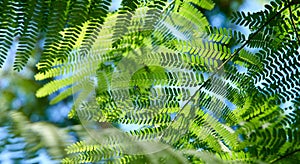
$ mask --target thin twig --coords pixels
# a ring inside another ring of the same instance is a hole
[[[274,163],[278,161],[288,157],[289,156],[294,154],[295,153],[300,152],[300,149],[297,149],[293,151],[282,156],[281,156],[278,158],[270,162],[270,163]]]

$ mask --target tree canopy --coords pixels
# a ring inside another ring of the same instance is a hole
[[[0,150],[17,152],[21,150],[25,153],[13,160],[33,162],[42,150],[46,150],[51,159],[63,163],[261,163],[294,163],[300,160],[299,110],[300,100],[300,2],[296,0],[273,0],[261,10],[256,12],[231,11],[221,7],[227,4],[221,1],[203,0],[122,0],[120,7],[113,11],[110,8],[113,3],[109,0],[71,1],[72,0],[20,1],[5,1],[0,1],[0,67],[10,60],[9,52],[16,46],[13,60],[14,76],[7,76],[9,71],[2,70],[1,75],[0,122],[5,135],[1,139]],[[207,17],[217,2],[221,11],[231,16],[230,20],[233,25],[241,26],[250,29],[250,34],[227,27],[213,27]],[[57,121],[54,108],[70,108],[67,118]],[[16,89],[6,83],[15,83],[23,86]],[[28,73],[27,78],[21,77],[17,72]],[[53,105],[52,109],[46,109],[49,104]]]

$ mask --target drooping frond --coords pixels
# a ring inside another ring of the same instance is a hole
[[[232,22],[238,25],[245,26],[249,26],[249,28],[253,30],[263,26],[263,24],[267,22],[271,25],[278,23],[279,22],[269,22],[270,18],[277,16],[282,12],[279,11],[283,11],[286,10],[289,6],[294,4],[297,1],[292,1],[292,3],[285,1],[275,0],[277,1],[273,1],[269,4],[265,5],[265,10],[253,13],[235,12],[233,15]]]
[[[75,47],[74,43],[78,38],[78,33],[81,29],[86,21],[90,21],[90,25],[82,39],[82,46],[86,52],[89,50],[89,46],[95,41],[95,33],[100,27],[109,10],[110,0],[77,1],[63,1],[59,2],[53,1],[37,1],[31,0],[25,2],[5,1],[1,1],[1,16],[0,20],[1,38],[1,43],[0,66],[2,66],[9,50],[15,38],[17,38],[18,46],[14,64],[14,69],[20,71],[25,65],[31,56],[36,45],[39,37],[44,36],[44,51],[42,54],[39,66],[40,70],[43,72],[49,69],[55,60],[64,60],[67,58],[67,54]],[[60,32],[67,27],[68,31],[63,35]],[[57,42],[63,42],[62,46]]]
[[[187,161],[180,152],[175,151],[166,145],[161,144],[153,142],[136,142],[128,136],[121,133],[113,129],[105,129],[109,131],[103,133],[111,133],[116,134],[105,139],[105,143],[89,143],[88,141],[84,142],[82,141],[74,144],[68,147],[67,150],[69,157],[64,159],[61,163],[81,163],[94,162],[117,163],[164,163],[168,162],[177,163],[186,163]],[[154,147],[163,147],[162,151],[156,152],[152,152]]]
[[[218,42],[223,44],[227,44],[227,45],[231,43],[231,44],[235,45],[238,44],[236,43],[241,44],[245,43],[246,39],[246,37],[245,35],[238,31],[234,31],[230,29],[222,28],[219,29],[215,27],[208,27],[207,29],[208,39],[214,42]]]
[[[74,2],[75,3],[68,2],[65,7],[69,10],[70,14],[63,12],[67,9],[63,9],[64,5],[60,4],[50,4],[50,7],[55,10],[49,12],[54,15],[49,15],[48,23],[56,27],[51,27],[49,31],[48,30],[46,34],[45,47],[44,45],[45,50],[42,55],[38,67],[42,72],[50,68],[55,61],[64,61],[72,50],[78,48],[78,45],[74,44],[80,40],[81,50],[79,53],[86,52],[89,50],[90,46],[94,41],[103,22],[108,12],[108,8],[110,4],[110,0],[104,0],[98,1],[84,1],[80,3]],[[86,22],[89,21],[87,28],[86,26]],[[85,32],[82,37],[82,31],[86,31]],[[89,13],[86,15],[81,13]],[[63,28],[68,27],[67,30]],[[63,34],[60,32],[64,30]],[[81,16],[78,19],[77,16]],[[58,23],[55,22],[58,21]],[[81,33],[81,35],[78,34]]]

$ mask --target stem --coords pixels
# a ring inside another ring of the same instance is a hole
[[[299,152],[300,150],[300,149],[297,149],[293,151],[282,156],[281,156],[278,158],[270,162],[270,163],[274,163],[278,161],[288,157],[289,156],[294,154],[295,153]]]

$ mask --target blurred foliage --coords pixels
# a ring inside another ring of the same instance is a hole
[[[78,140],[80,136],[84,136],[83,129],[78,120],[71,120],[67,118],[67,112],[71,109],[67,104],[73,99],[69,99],[62,101],[53,110],[53,106],[49,106],[49,97],[37,98],[35,94],[37,90],[43,86],[45,82],[38,82],[33,78],[37,71],[35,67],[36,61],[31,59],[23,71],[19,72],[13,71],[12,69],[11,63],[7,62],[5,68],[0,71],[0,142],[0,155],[5,161],[0,158],[0,163],[12,161],[14,163],[18,162],[25,163],[23,162],[31,163],[31,161],[42,162],[47,159],[38,158],[43,150],[46,150],[49,159],[53,162],[61,160],[66,154],[65,149],[68,145]],[[38,45],[33,52],[37,57],[41,51],[40,47]],[[65,116],[61,116],[62,112],[67,110]],[[10,55],[14,55],[12,50]]]
[[[241,5],[243,4],[244,0],[216,0],[214,1],[216,5],[215,11],[217,9],[223,13],[224,13],[226,17],[230,17],[232,15],[233,11],[236,11],[240,6]]]
[[[41,99],[36,98],[35,94],[36,90],[42,86],[39,84],[31,77],[27,78],[23,76],[19,73],[13,72],[1,72],[0,77],[1,77],[0,82],[1,93],[0,94],[1,110],[5,111],[12,110],[16,110],[26,114],[27,117],[31,117],[32,121],[47,120],[46,110],[48,106],[48,102],[47,98],[39,98]]]

